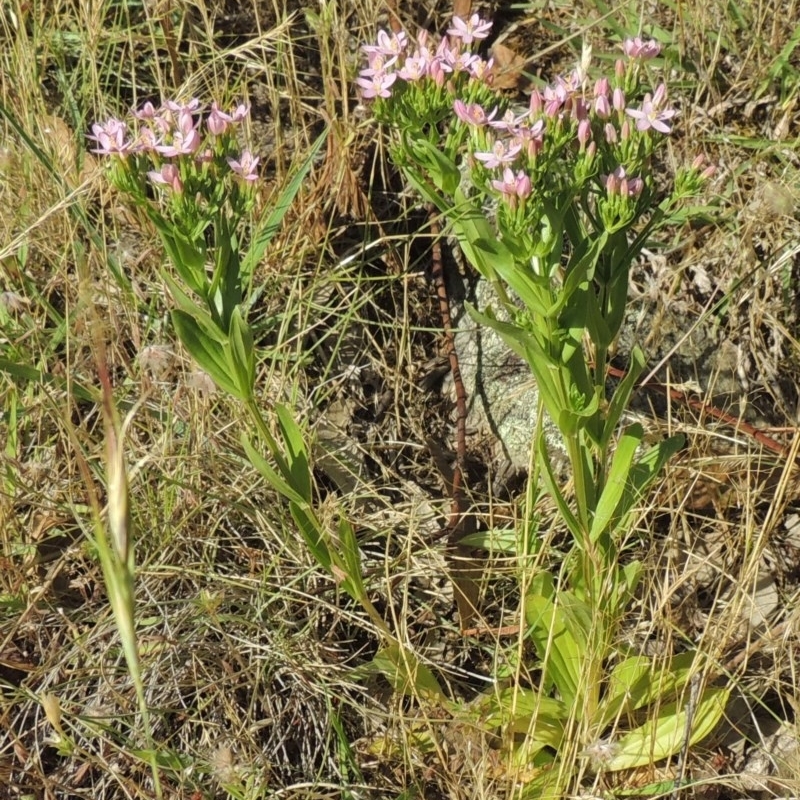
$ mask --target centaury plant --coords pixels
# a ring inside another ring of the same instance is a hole
[[[491,23],[474,14],[468,21],[456,17],[443,39],[422,30],[413,41],[405,33],[380,31],[376,43],[362,47],[369,63],[357,80],[363,99],[372,101],[375,118],[391,131],[391,157],[417,192],[443,215],[470,264],[493,285],[502,310],[469,308],[475,320],[495,330],[531,368],[544,409],[557,428],[568,457],[572,494],[566,492],[541,435],[533,442],[538,470],[575,545],[558,573],[521,571],[527,633],[538,655],[539,686],[514,686],[484,703],[492,723],[507,731],[516,760],[535,769],[530,796],[561,796],[571,778],[566,749],[577,741],[606,771],[635,767],[678,753],[687,730],[681,692],[702,666],[700,656],[683,652],[665,669],[619,645],[619,627],[637,586],[641,564],[621,558],[620,549],[646,491],[683,440],[677,435],[646,447],[642,425],[624,425],[625,412],[646,359],[634,346],[627,374],[609,394],[607,369],[624,321],[631,264],[659,226],[692,213],[686,206],[713,171],[699,158],[676,174],[667,195],[654,155],[671,131],[677,112],[669,105],[665,83],[646,88],[661,48],[653,41],[627,40],[611,74],[590,77],[590,52],[572,72],[532,91],[528,107],[518,108],[492,87],[493,64],[470,50],[489,34]],[[724,691],[710,687],[700,697],[688,737],[694,742],[715,726],[724,705]]]
[[[326,136],[320,136],[305,162],[273,206],[254,220],[259,159],[239,146],[235,128],[247,118],[248,106],[240,105],[226,113],[214,101],[206,114],[196,98],[184,103],[167,100],[158,109],[150,103],[133,112],[130,123],[115,118],[93,125],[91,139],[97,143],[96,152],[110,157],[109,174],[112,183],[145,212],[156,228],[176,275],[162,269],[163,279],[176,305],[170,314],[177,335],[197,364],[211,376],[219,388],[242,402],[277,467],[277,471],[242,431],[241,443],[253,466],[288,503],[288,510],[312,555],[342,589],[365,609],[383,644],[372,666],[386,676],[399,691],[442,697],[442,692],[433,674],[394,636],[370,599],[362,578],[358,545],[352,524],[342,514],[331,530],[315,508],[311,466],[304,434],[288,406],[278,403],[270,411],[278,432],[276,437],[257,400],[255,388],[257,355],[246,313],[253,271],[278,228]]]

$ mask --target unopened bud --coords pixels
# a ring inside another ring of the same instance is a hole
[[[585,147],[589,140],[591,135],[591,127],[589,119],[584,119],[579,122],[577,133],[577,137],[582,150]]]
[[[621,59],[617,59],[615,63],[615,76],[619,79],[624,78],[626,71],[626,67],[625,62]]]

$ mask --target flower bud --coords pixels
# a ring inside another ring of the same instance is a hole
[[[580,149],[583,150],[591,137],[591,125],[589,119],[584,119],[579,122],[577,133],[577,137],[580,145]]]
[[[608,144],[615,144],[618,140],[618,136],[617,131],[614,125],[610,123],[606,123],[604,127],[604,131],[605,139]]]

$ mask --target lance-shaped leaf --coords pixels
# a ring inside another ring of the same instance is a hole
[[[603,766],[606,770],[614,771],[651,765],[680,752],[684,744],[687,724],[687,711],[683,704],[671,703],[659,707],[651,718],[641,726],[623,736],[616,744],[615,756]],[[712,687],[703,692],[693,714],[689,744],[694,744],[712,732],[723,714],[730,690],[724,687]]]
[[[174,309],[171,313],[171,318],[177,334],[180,340],[192,357],[203,370],[209,374],[214,381],[223,391],[240,400],[247,400],[248,396],[241,391],[236,375],[232,374],[232,370],[227,357],[226,347],[207,335],[192,316],[179,309]]]
[[[304,180],[307,175],[320,148],[327,138],[329,132],[327,127],[313,144],[306,158],[295,175],[283,191],[264,220],[260,221],[254,234],[248,251],[241,264],[241,279],[243,284],[250,282],[255,268],[263,256],[269,244],[279,229],[284,217],[291,206]]]

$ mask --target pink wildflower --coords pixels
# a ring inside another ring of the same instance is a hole
[[[244,180],[250,182],[258,180],[258,174],[256,168],[260,159],[257,157],[253,157],[249,150],[244,150],[241,155],[238,161],[228,157],[227,162],[232,170]]]
[[[164,107],[170,111],[177,114],[186,113],[192,114],[199,110],[200,103],[199,99],[195,97],[184,103],[167,99],[164,102]]]
[[[133,116],[138,119],[144,121],[154,120],[158,113],[151,101],[147,101],[141,108],[132,111]]]
[[[528,116],[527,112],[519,116],[515,116],[512,110],[508,109],[501,119],[495,120],[489,123],[494,128],[508,132],[515,132],[519,126]]]
[[[591,137],[591,125],[589,119],[584,119],[579,122],[577,133],[577,138],[580,146],[580,150],[583,151],[586,145],[589,141]]]
[[[473,79],[480,81],[485,81],[488,77],[494,64],[493,57],[486,60],[477,57],[477,61],[472,62],[470,69],[470,74]]]
[[[511,201],[518,199],[524,199],[531,195],[532,188],[531,179],[524,171],[520,170],[515,174],[512,169],[506,167],[503,172],[503,180],[491,180],[492,187],[498,191]]]
[[[611,196],[618,195],[625,197],[638,197],[642,192],[644,188],[644,183],[642,179],[638,177],[628,177],[624,167],[621,165],[610,174],[606,176],[600,176],[604,181],[607,193]]]
[[[514,132],[514,142],[520,144],[530,158],[535,159],[538,154],[542,149],[544,141],[545,121],[539,118],[532,126],[524,125],[518,126]]]
[[[476,103],[466,104],[461,99],[456,99],[453,104],[453,108],[456,115],[461,121],[473,126],[483,126],[490,123],[497,112],[496,106],[488,115],[483,107]]]
[[[197,150],[201,142],[201,138],[191,112],[187,106],[179,112],[177,127],[172,131],[172,142],[168,145],[157,145],[156,150],[168,157],[192,154]]]
[[[653,39],[644,42],[640,37],[626,39],[623,43],[623,50],[626,56],[643,60],[648,60],[657,57],[661,50],[661,46]]]
[[[398,72],[399,77],[404,80],[410,82],[422,79],[427,73],[429,65],[429,60],[418,55],[414,55],[406,58],[404,65]]]
[[[387,98],[391,96],[391,92],[390,88],[397,78],[397,73],[380,73],[369,76],[362,72],[360,77],[356,80],[357,85],[361,88],[363,97],[369,99],[376,97]]]
[[[457,16],[453,17],[452,25],[446,32],[455,39],[460,39],[465,45],[469,45],[475,40],[485,39],[489,35],[492,25],[491,21],[482,20],[476,12],[466,21]]]
[[[183,189],[183,184],[181,180],[179,170],[175,164],[168,163],[163,165],[160,171],[149,171],[147,175],[153,183],[168,186],[174,193],[180,193]]]
[[[116,118],[109,118],[106,122],[92,124],[93,133],[86,137],[96,142],[100,145],[91,152],[103,155],[125,155],[132,149],[132,141],[125,139],[126,127],[124,122]]]
[[[231,115],[221,111],[216,101],[212,101],[211,110],[207,119],[207,126],[210,133],[215,136],[222,135],[233,120]]]
[[[373,45],[363,45],[361,49],[368,55],[372,53],[377,53],[387,57],[396,57],[403,53],[407,47],[408,41],[407,35],[402,31],[390,34],[384,30],[379,30],[377,37],[377,44]]]
[[[501,140],[497,140],[494,144],[491,151],[474,153],[475,158],[483,163],[487,169],[493,169],[513,162],[521,150],[521,143],[517,142],[511,142],[507,148]]]
[[[646,93],[641,109],[626,109],[626,114],[636,120],[636,128],[642,132],[652,129],[664,134],[671,134],[671,129],[667,122],[678,113],[675,109],[661,109],[666,95],[666,87],[662,82],[656,90],[653,96]]]

